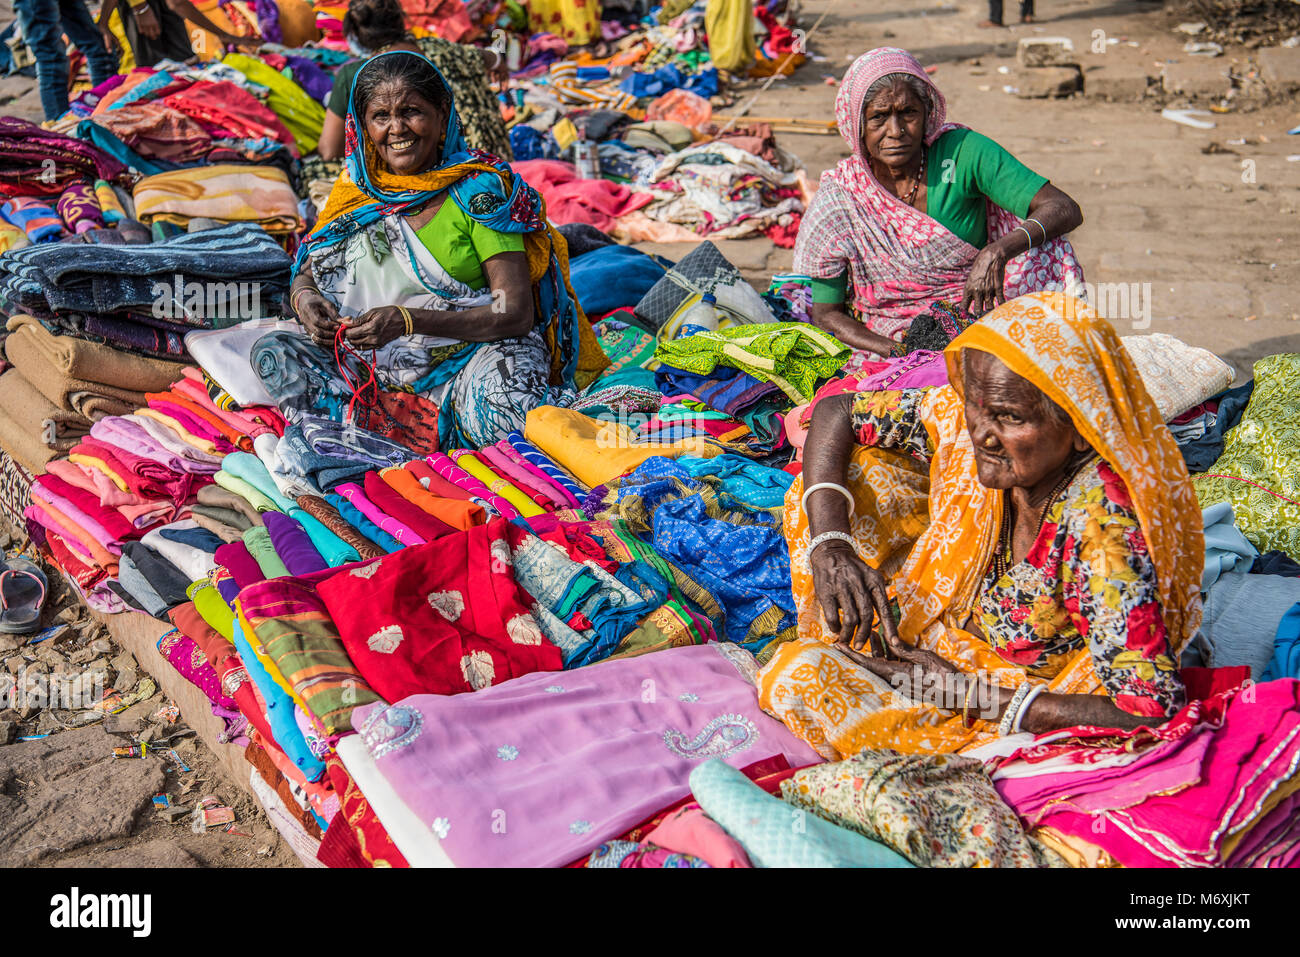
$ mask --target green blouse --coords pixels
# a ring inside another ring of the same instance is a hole
[[[499,232],[477,222],[467,214],[449,197],[430,221],[417,231],[417,235],[425,247],[452,277],[476,290],[481,290],[487,286],[481,263],[497,255],[507,252],[524,252],[524,234]]]

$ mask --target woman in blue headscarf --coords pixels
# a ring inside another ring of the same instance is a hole
[[[345,347],[374,350],[372,365],[383,388],[420,394],[437,404],[442,447],[492,444],[523,425],[525,412],[586,386],[607,364],[570,288],[565,242],[547,222],[541,197],[502,161],[465,145],[450,89],[431,62],[417,53],[396,51],[373,57],[355,76],[345,128],[345,172],[337,182],[316,227],[299,252],[289,301],[308,334],[273,333],[258,341],[252,358],[265,384],[291,421],[314,415],[344,421],[353,393],[337,362],[349,362]]]

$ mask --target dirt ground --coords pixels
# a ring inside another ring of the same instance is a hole
[[[1121,332],[1166,332],[1224,355],[1246,379],[1253,361],[1266,354],[1300,349],[1300,163],[1286,159],[1300,144],[1285,133],[1300,123],[1296,97],[1232,98],[1229,112],[1213,115],[1214,130],[1192,129],[1160,117],[1160,107],[1208,106],[1224,101],[1230,68],[1251,85],[1259,52],[1229,43],[1220,58],[1189,57],[1182,48],[1188,37],[1172,30],[1181,21],[1198,19],[1187,10],[1134,0],[1038,0],[1038,24],[988,31],[974,27],[987,14],[983,2],[903,4],[897,0],[805,0],[802,21],[814,57],[792,77],[776,81],[752,106],[751,115],[832,118],[836,82],[856,55],[878,45],[903,46],[928,65],[948,101],[949,118],[992,137],[1079,201],[1086,223],[1072,237],[1090,283],[1149,284],[1152,323],[1112,318]],[[120,740],[98,725],[0,748],[0,866],[295,866],[297,862],[240,783],[232,782],[203,744],[183,739],[178,748],[193,772],[177,772],[163,759],[127,760],[110,756]],[[1083,66],[1084,93],[1068,99],[1022,99],[1003,90],[1016,84],[1015,44],[1024,36],[1071,37]],[[157,792],[188,805],[211,793],[236,808],[241,835],[164,823],[151,806]],[[722,251],[761,289],[773,273],[790,269],[792,255],[764,240],[721,242]],[[779,143],[799,156],[814,179],[848,153],[839,136],[781,135]],[[0,113],[40,119],[33,80],[0,77]],[[1116,103],[1097,98],[1100,91],[1137,90],[1162,76],[1191,95],[1162,94]],[[1272,73],[1300,80],[1300,47],[1276,51]],[[123,715],[145,718],[165,702],[157,695]],[[687,246],[642,246],[679,259]],[[11,18],[9,0],[0,0],[0,26]]]

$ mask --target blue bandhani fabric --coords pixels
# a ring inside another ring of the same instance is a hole
[[[648,254],[628,246],[608,245],[577,257],[570,262],[570,281],[582,308],[588,316],[601,316],[618,309],[634,307],[665,274],[667,269]]]
[[[676,459],[653,457],[628,476],[612,484],[618,494],[612,517],[623,517],[633,527],[649,527],[654,549],[708,591],[722,612],[722,621],[714,621],[725,638],[757,654],[777,634],[796,625],[796,611],[790,584],[790,562],[779,518],[781,502],[792,477],[731,454],[709,459],[687,456]]]
[[[581,502],[588,497],[589,491],[580,482],[524,438],[521,432],[516,431],[507,435],[507,440],[515,450],[529,463],[538,468],[567,491],[576,501]]]
[[[558,159],[560,155],[558,144],[554,137],[549,131],[544,133],[522,123],[511,128],[509,135],[510,146],[516,162],[538,159]]]
[[[676,64],[668,64],[650,73],[638,72],[630,74],[620,85],[620,90],[638,98],[659,96],[674,89],[682,88],[707,99],[718,94],[719,81],[716,69],[711,67],[693,75],[686,75]]]

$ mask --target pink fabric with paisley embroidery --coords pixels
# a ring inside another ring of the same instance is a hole
[[[794,767],[818,762],[817,754],[757,707],[752,678],[758,665],[749,653],[727,642],[665,650],[637,658],[609,660],[561,674],[531,674],[468,695],[413,695],[391,706],[375,705],[357,709],[353,719],[386,782],[456,866],[560,867],[690,794],[690,770],[716,756],[737,769],[780,754]]]

